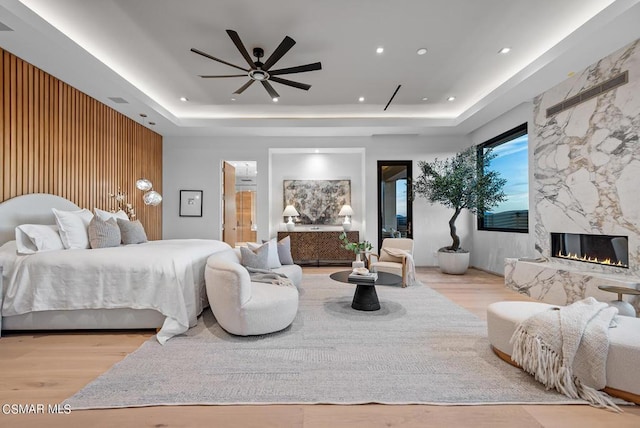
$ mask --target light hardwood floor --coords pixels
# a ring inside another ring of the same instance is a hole
[[[580,405],[500,405],[490,406],[362,405],[350,406],[328,405],[273,405],[269,406],[184,406],[74,411],[69,414],[6,415],[0,411],[0,427],[134,427],[299,427],[310,428],[329,427],[333,428],[348,427],[519,427],[640,427],[640,406],[624,406],[625,413],[619,414]],[[67,398],[135,349],[152,336],[153,332],[119,332],[7,334],[0,340],[0,404],[56,404]],[[418,278],[456,303],[484,319],[487,305],[499,300],[527,300],[527,298],[505,288],[501,277],[475,270],[463,276],[442,275],[436,269],[418,268]],[[337,268],[305,268],[306,273],[330,273]]]

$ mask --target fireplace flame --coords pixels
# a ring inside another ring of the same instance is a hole
[[[620,267],[629,267],[621,262],[622,261],[612,262],[609,258],[600,260],[596,257],[592,257],[585,255],[581,257],[579,255],[570,253],[568,254],[564,254],[559,251],[556,257],[561,258],[572,260],[599,264]]]

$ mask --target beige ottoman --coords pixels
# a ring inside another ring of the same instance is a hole
[[[617,326],[609,330],[610,343],[606,366],[607,386],[604,390],[610,395],[622,398],[640,405],[640,371],[637,366],[640,361],[640,318],[617,316],[615,319]],[[487,324],[489,341],[495,353],[501,358],[511,364],[516,365],[511,359],[512,347],[509,341],[518,324],[536,313],[558,306],[537,302],[513,302],[497,302],[490,305],[487,310]]]

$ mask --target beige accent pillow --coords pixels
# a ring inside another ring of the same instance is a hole
[[[88,231],[90,245],[92,249],[100,248],[117,247],[121,244],[121,233],[115,218],[110,218],[106,221],[102,219],[97,215],[95,215],[89,224]]]
[[[380,261],[383,262],[387,262],[402,263],[402,258],[400,257],[394,256],[388,253],[386,248],[383,248],[380,255]],[[394,251],[398,251],[398,249],[391,249],[392,253]]]

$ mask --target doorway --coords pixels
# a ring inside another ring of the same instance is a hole
[[[383,238],[413,238],[412,229],[412,202],[411,198],[412,174],[412,161],[377,161],[378,196],[378,248],[381,248]]]
[[[223,161],[223,241],[230,245],[235,246],[257,241],[257,180],[257,161]]]

